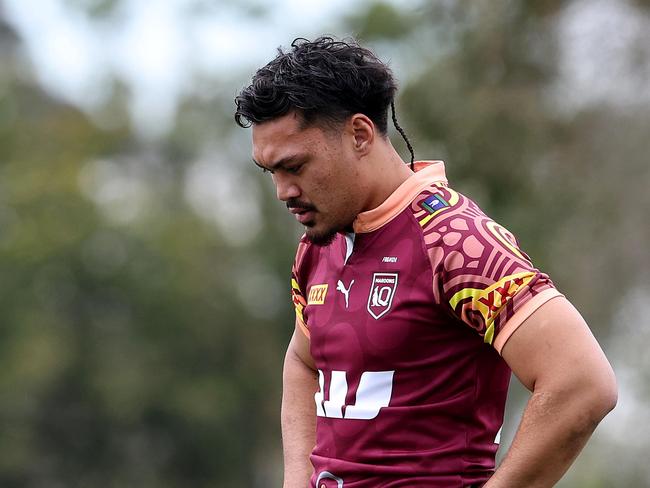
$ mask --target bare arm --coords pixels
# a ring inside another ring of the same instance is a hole
[[[559,297],[549,301],[532,314],[509,338],[502,351],[502,355],[520,381],[532,392],[511,447],[504,460],[484,488],[517,487],[538,488],[552,487],[565,473],[584,446],[599,422],[616,405],[617,389],[614,374],[603,352],[579,313],[566,299]]]
[[[296,327],[285,357],[283,373],[283,388],[281,418],[284,459],[284,483],[283,488],[303,488],[307,487],[313,468],[308,457],[315,445],[316,408],[314,401],[314,395],[318,389],[318,378],[313,361],[309,352],[309,342],[306,336]]]

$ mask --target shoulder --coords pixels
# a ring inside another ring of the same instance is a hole
[[[421,229],[425,246],[432,262],[436,266],[443,264],[444,260],[454,261],[454,267],[478,267],[480,259],[497,250],[526,267],[531,266],[530,258],[520,249],[517,239],[511,232],[491,218],[470,198],[441,183],[437,183],[429,187],[414,200],[410,208]]]
[[[512,233],[488,216],[469,198],[443,185],[435,185],[413,202],[412,209],[416,220],[420,226],[426,251],[433,271],[433,290],[436,301],[450,307],[456,316],[483,335],[485,342],[494,344],[498,352],[511,333],[537,308],[550,299],[559,295],[549,277],[535,268],[527,254],[520,249],[518,241]]]
[[[304,234],[301,238],[298,243],[293,264],[293,270],[294,274],[302,276],[310,273],[310,270],[329,262],[339,254],[340,249],[345,238],[341,235],[337,234],[332,243],[326,246],[314,245]]]
[[[296,249],[294,261],[294,266],[300,266],[303,262],[305,257],[308,253],[312,246],[311,244],[304,233],[299,241]]]

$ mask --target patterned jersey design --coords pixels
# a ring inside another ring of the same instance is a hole
[[[434,272],[433,281],[433,291],[436,302],[449,304],[456,316],[483,336],[486,343],[492,344],[497,333],[524,303],[547,289],[557,295],[549,278],[534,268],[529,257],[521,250],[514,235],[485,215],[474,202],[439,182],[431,186],[412,203],[411,209],[423,230],[423,237]],[[450,203],[432,212],[428,202],[432,200]],[[507,337],[496,345],[499,352]]]
[[[440,164],[419,164],[420,169],[377,209],[360,215],[355,224],[354,247],[346,261],[348,240],[341,234],[327,247],[313,246],[303,239],[299,245],[292,272],[292,293],[298,327],[310,338],[310,351],[318,370],[319,389],[314,396],[317,419],[316,445],[310,457],[315,469],[310,486],[346,488],[407,487],[460,487],[483,483],[493,473],[498,431],[502,425],[510,371],[498,353],[509,336],[536,308],[559,294],[547,276],[534,268],[512,234],[489,218],[469,199],[448,187]]]

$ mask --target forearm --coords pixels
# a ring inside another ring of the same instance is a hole
[[[284,488],[306,488],[313,469],[309,460],[309,456],[315,444],[315,412],[314,395],[318,388],[318,381],[316,373],[308,367],[294,354],[289,350],[286,355],[283,373],[283,388],[281,418],[284,459]]]
[[[587,401],[576,392],[568,391],[564,393],[537,392],[532,395],[524,412],[521,422],[510,449],[504,460],[484,488],[509,488],[517,486],[532,488],[541,488],[552,487],[564,474],[587,442],[598,423],[611,408],[606,399]]]

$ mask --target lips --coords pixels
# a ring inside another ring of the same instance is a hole
[[[295,207],[290,207],[289,210],[301,224],[306,225],[313,220],[315,214],[315,210],[307,208]]]

